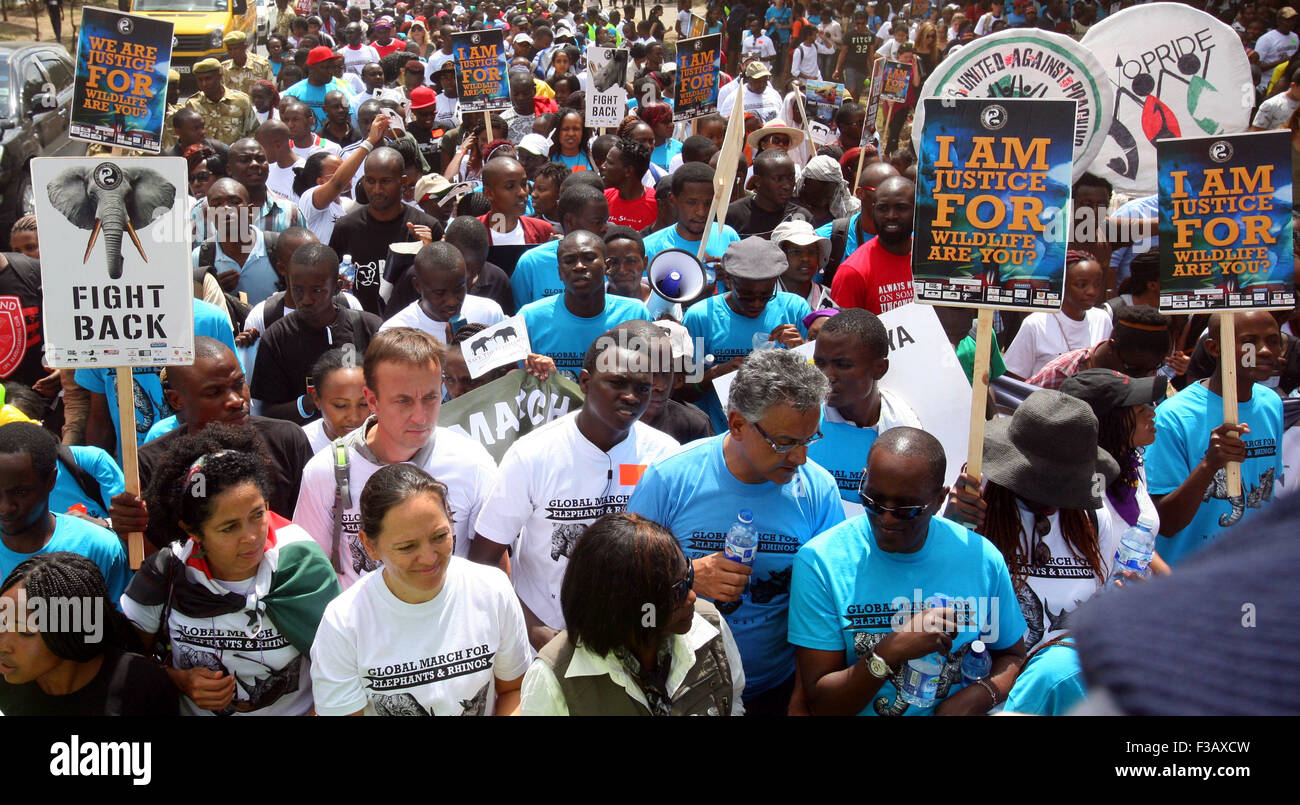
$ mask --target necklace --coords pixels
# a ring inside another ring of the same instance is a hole
[[[1058,327],[1066,346],[1065,352],[1071,352],[1077,349],[1079,349],[1072,346],[1060,320],[1061,312],[1052,312],[1053,319]],[[1086,320],[1086,312],[1085,314],[1085,322]]]

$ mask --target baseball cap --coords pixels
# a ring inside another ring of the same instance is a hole
[[[538,156],[545,156],[549,155],[551,143],[545,136],[534,132],[531,132],[523,137],[515,148],[519,151],[526,151]]]
[[[412,90],[410,94],[410,102],[409,109],[413,111],[430,107],[436,105],[436,94],[432,88],[425,86],[421,86]]]
[[[319,63],[329,61],[335,58],[343,58],[336,55],[332,49],[327,46],[321,45],[311,49],[307,58],[307,65],[312,66]]]
[[[220,62],[213,58],[208,58],[200,61],[195,64],[192,69],[192,73],[196,75],[211,72],[219,72],[221,68]]]
[[[771,76],[771,72],[767,65],[760,61],[754,61],[746,66],[743,74],[746,79],[756,79]]]
[[[440,206],[471,191],[474,186],[470,183],[452,183],[441,174],[429,174],[420,178],[416,183],[413,193],[414,199],[417,203],[431,199],[437,200]]]
[[[532,37],[525,33],[522,33],[515,36],[513,40],[514,44],[524,43],[530,45],[534,43]]]
[[[1277,15],[1279,19],[1288,19],[1296,16],[1296,10],[1288,6],[1281,9]]]
[[[1098,418],[1114,409],[1154,403],[1164,398],[1168,381],[1163,375],[1136,378],[1108,369],[1087,369],[1068,378],[1060,386],[1060,392],[1087,402]]]
[[[788,261],[784,252],[778,245],[766,239],[754,235],[728,245],[723,260],[723,268],[728,275],[747,280],[764,280],[779,277],[788,269]]]
[[[394,22],[392,18],[388,16],[382,16],[374,22],[373,27],[378,28],[390,28],[394,27]]]

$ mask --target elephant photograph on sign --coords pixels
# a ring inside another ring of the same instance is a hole
[[[73,225],[90,232],[82,262],[86,263],[101,232],[104,237],[107,270],[111,279],[120,279],[123,273],[122,236],[125,230],[143,260],[149,262],[137,230],[148,226],[170,211],[176,199],[177,188],[159,173],[147,168],[122,168],[111,162],[103,162],[91,167],[71,167],[59,173],[47,187],[49,202]]]

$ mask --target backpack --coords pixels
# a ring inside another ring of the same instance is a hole
[[[350,461],[348,455],[348,449],[341,438],[331,443],[329,448],[334,454],[334,474],[336,485],[334,503],[332,511],[333,524],[330,557],[336,573],[343,573],[344,566],[343,547],[345,541],[342,537],[343,515],[352,504],[350,485]]]
[[[822,285],[830,286],[837,270],[843,259],[847,244],[849,228],[851,217],[836,218],[832,224],[830,239],[831,249],[829,259],[823,273]]]
[[[268,331],[274,323],[284,317],[287,297],[287,291],[278,291],[265,300],[263,308],[263,332]],[[353,310],[343,292],[338,292],[333,300],[338,308],[342,311]]]
[[[201,285],[204,274],[210,273],[216,277],[215,262],[216,243],[213,239],[201,243],[197,264],[193,270],[193,282]],[[222,291],[232,318],[235,333],[244,330],[248,314],[252,306],[240,300],[236,293]],[[274,253],[279,236],[279,232],[264,231],[265,250],[269,260]]]

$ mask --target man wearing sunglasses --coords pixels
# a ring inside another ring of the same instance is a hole
[[[1093,346],[1067,352],[1050,361],[1029,379],[1029,383],[1045,389],[1059,389],[1065,380],[1086,369],[1110,369],[1132,377],[1150,377],[1164,366],[1173,349],[1173,338],[1169,320],[1152,307],[1144,305],[1132,305],[1120,309],[1115,315],[1114,327],[1109,339]]]
[[[726,424],[720,435],[689,444],[680,452],[649,466],[626,508],[671,529],[693,564],[695,592],[717,603],[737,604],[725,617],[740,649],[747,681],[744,704],[747,715],[785,715],[794,689],[794,651],[786,639],[790,576],[794,552],[817,535],[845,519],[833,477],[808,458],[808,446],[820,439],[820,409],[829,387],[823,375],[801,356],[783,349],[757,350],[744,360],[730,388]],[[732,561],[722,554],[726,533],[743,509],[751,511],[759,542],[752,566]]]
[[[990,542],[954,522],[935,515],[944,498],[945,454],[937,438],[917,428],[897,427],[883,433],[871,447],[859,495],[866,513],[823,533],[801,548],[794,558],[788,636],[794,648],[808,710],[817,715],[979,715],[1005,700],[1026,658],[1023,637],[1026,627],[1005,561]],[[910,706],[898,693],[909,661],[937,653],[943,658],[936,708]],[[963,685],[959,665],[975,640],[984,640],[994,661],[988,677]],[[944,594],[952,604],[938,607],[931,596]]]

